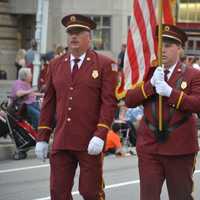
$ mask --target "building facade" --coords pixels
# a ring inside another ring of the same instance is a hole
[[[186,44],[186,54],[190,56],[200,56],[200,0],[179,0],[179,2],[177,2],[177,24],[178,26],[186,31],[188,36],[188,41]]]
[[[48,19],[47,51],[52,49],[55,44],[61,44],[66,47],[66,41],[67,41],[65,29],[60,22],[63,16],[74,13],[78,13],[90,16],[94,19],[97,24],[97,28],[93,33],[93,48],[112,57],[112,58],[116,59],[122,43],[126,43],[128,27],[132,10],[132,0],[49,0]],[[14,66],[16,51],[20,48],[28,49],[30,46],[30,40],[35,37],[36,22],[37,4],[38,0],[0,0],[0,70],[5,70],[7,73],[7,78],[12,81],[16,76],[16,70]],[[200,4],[199,0],[177,0],[176,17],[178,26],[179,26],[186,30],[189,36],[189,40],[186,46],[186,54],[191,55],[200,55],[200,32],[199,34],[200,26]]]
[[[47,50],[51,50],[55,44],[61,44],[65,46],[67,41],[65,29],[61,24],[62,17],[68,14],[77,13],[83,14],[92,17],[97,24],[97,28],[93,33],[93,48],[110,56],[115,59],[120,50],[121,44],[126,43],[126,39],[128,27],[128,22],[130,18],[132,5],[132,0],[128,0],[124,1],[120,0],[58,0],[49,0],[48,24],[47,45]],[[28,49],[31,38],[34,38],[36,22],[37,0],[0,0],[0,7],[4,6],[4,17],[8,20],[0,20],[0,29],[4,28],[4,36],[0,37],[1,56],[5,58],[1,65],[0,69],[6,70],[9,79],[15,79],[15,70],[14,66],[15,55],[18,48]],[[7,32],[12,32],[12,34],[8,36]],[[4,45],[1,44],[3,40]]]

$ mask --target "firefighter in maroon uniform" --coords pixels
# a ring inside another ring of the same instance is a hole
[[[170,200],[193,200],[192,194],[193,184],[192,178],[194,167],[195,156],[198,151],[198,146],[196,122],[196,117],[194,113],[200,112],[200,72],[179,62],[179,56],[183,46],[187,38],[186,34],[181,30],[174,26],[164,24],[162,39],[163,37],[162,59],[164,67],[157,67],[154,71],[149,73],[148,79],[141,85],[133,89],[128,91],[125,101],[128,107],[135,107],[141,104],[144,106],[144,116],[137,131],[137,143],[136,145],[139,163],[140,183],[140,200],[160,200],[160,196],[163,183],[166,179],[166,183]],[[163,129],[159,130],[158,105],[159,95],[163,96]]]
[[[69,52],[53,60],[50,64],[46,89],[43,105],[42,105],[38,140],[35,151],[38,158],[45,159],[47,155],[49,138],[52,131],[52,125],[55,117],[56,125],[54,132],[54,137],[50,157],[51,175],[50,180],[51,200],[72,200],[71,192],[73,185],[73,181],[77,165],[80,165],[79,190],[85,200],[104,200],[102,173],[102,153],[104,146],[107,133],[114,117],[114,113],[116,108],[116,102],[114,92],[117,82],[117,66],[112,60],[105,56],[99,54],[90,48],[91,42],[91,29],[95,29],[96,25],[90,18],[82,15],[75,14],[66,16],[62,20],[62,24],[66,27]]]

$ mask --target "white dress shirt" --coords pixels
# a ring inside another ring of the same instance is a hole
[[[71,71],[73,70],[74,62],[75,59],[80,59],[80,61],[78,63],[78,68],[79,70],[85,58],[86,54],[85,52],[84,54],[83,54],[78,58],[74,57],[71,53],[70,57],[70,61]]]
[[[168,68],[166,69],[170,71],[169,72],[167,75],[167,80],[169,80],[177,64],[177,61],[176,63]]]

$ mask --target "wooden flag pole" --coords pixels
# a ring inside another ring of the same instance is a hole
[[[163,0],[159,0],[158,17],[158,62],[159,66],[162,66],[162,20],[163,4]],[[163,129],[163,114],[162,110],[163,108],[162,101],[162,97],[163,96],[159,95],[159,131],[161,132]]]

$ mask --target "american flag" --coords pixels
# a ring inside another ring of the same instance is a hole
[[[155,34],[156,30],[157,20],[157,12],[158,8],[159,0],[133,0],[132,9],[132,15],[129,30],[128,29],[127,47],[124,60],[124,70],[125,84],[124,89],[128,89],[134,85],[144,80],[147,75],[149,70],[152,65],[153,61],[157,60],[157,42]],[[172,13],[172,3],[175,4],[175,0],[163,0],[163,22],[167,24],[174,24],[174,19]]]

